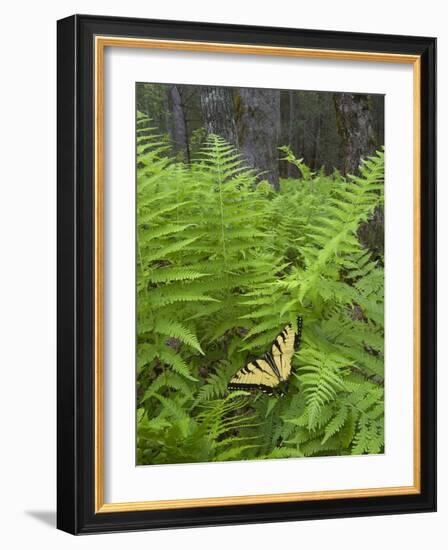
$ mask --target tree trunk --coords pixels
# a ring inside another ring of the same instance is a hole
[[[372,116],[369,97],[362,95],[343,93],[335,93],[333,96],[337,120],[338,130],[342,140],[342,150],[341,169],[344,174],[353,174],[357,173],[361,159],[374,153],[376,147],[372,123]]]
[[[223,138],[231,144],[236,145],[237,141],[236,127],[234,113],[233,90],[229,88],[201,86],[200,89],[200,101],[204,124],[207,134],[215,134]]]
[[[256,170],[259,174],[260,179],[267,179],[275,189],[279,189],[279,157],[278,150],[280,134],[280,91],[244,88],[239,88],[237,100],[237,119],[238,143],[241,151],[248,165]]]
[[[333,95],[339,132],[342,138],[343,153],[343,173],[348,174],[357,174],[361,159],[373,154],[378,146],[373,129],[371,102],[368,96],[344,93]],[[384,213],[382,208],[378,207],[369,221],[361,225],[358,232],[359,239],[365,247],[371,250],[374,255],[381,257],[384,252]]]
[[[173,126],[171,113],[170,104],[171,98],[170,87],[167,86],[165,92],[163,100],[164,120],[164,128],[167,133],[169,138],[171,142],[174,142],[173,130]]]
[[[316,118],[316,126],[314,146],[314,159],[313,166],[315,171],[319,170],[322,165],[321,136],[323,122],[322,111],[323,106],[319,95],[318,100],[318,104],[319,108],[318,115]]]
[[[170,96],[172,107],[172,128],[173,126],[172,135],[174,144],[173,149],[176,154],[181,152],[188,163],[190,159],[187,130],[181,95],[178,86],[174,85],[170,87]]]
[[[298,101],[297,92],[290,90],[288,93],[288,113],[289,117],[288,124],[288,138],[287,143],[295,155],[299,157],[299,147],[298,124]],[[292,163],[288,163],[286,176],[290,178],[295,177],[299,177],[299,173],[296,167]]]
[[[361,243],[372,252],[373,258],[378,260],[384,256],[384,211],[382,207],[377,207],[374,212],[370,220],[364,223],[359,227],[358,234]]]

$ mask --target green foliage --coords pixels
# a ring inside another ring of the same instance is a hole
[[[266,184],[256,184],[258,175],[247,169],[237,150],[216,135],[208,135],[196,159],[188,166],[169,157],[169,143],[152,127],[147,117],[139,113],[137,128],[137,392],[138,464],[151,464],[376,453],[384,452],[383,267],[359,241],[358,229],[383,201],[384,152],[362,162],[359,177],[344,178],[339,174],[314,173],[287,149],[283,149],[287,160],[300,170],[301,179],[282,179],[279,193]],[[300,315],[304,320],[301,349],[295,354],[289,392],[283,399],[226,390],[228,379],[252,357],[265,352],[280,328]]]

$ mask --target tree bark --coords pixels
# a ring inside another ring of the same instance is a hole
[[[233,145],[237,145],[237,139],[236,126],[234,112],[233,90],[229,88],[219,87],[210,87],[204,86],[200,88],[200,101],[204,124],[207,134],[215,134],[223,138]]]
[[[286,144],[289,146],[296,157],[301,157],[299,145],[299,129],[298,125],[299,105],[297,92],[290,90],[287,92],[288,96],[288,123],[287,121],[288,134]],[[295,177],[300,177],[300,174],[297,168],[291,163],[287,163],[287,171],[285,175],[290,178]]]
[[[173,149],[176,154],[180,152],[184,155],[186,161],[189,162],[190,158],[189,151],[188,137],[185,116],[180,91],[178,86],[174,85],[170,87],[170,98],[172,106],[172,122],[173,126],[172,135],[174,144]]]
[[[165,92],[163,100],[164,118],[164,123],[165,129],[171,142],[174,142],[173,129],[172,119],[170,105],[171,97],[170,91],[170,87],[167,86]]]
[[[280,134],[280,90],[271,90],[239,88],[237,99],[237,119],[238,143],[241,151],[248,165],[260,174],[260,179],[267,179],[275,189],[279,189],[279,157],[278,150]]]
[[[373,127],[371,104],[369,96],[344,93],[340,94],[333,94],[338,126],[342,139],[344,165],[344,174],[357,174],[361,159],[373,154],[378,146]],[[363,245],[372,251],[375,257],[378,253],[380,258],[384,251],[384,213],[382,208],[378,207],[369,221],[361,225],[358,231],[358,235]]]
[[[357,173],[361,159],[374,153],[376,147],[372,121],[372,115],[368,96],[346,93],[335,93],[333,96],[337,120],[338,130],[342,140],[342,154],[343,160],[341,164],[342,170],[344,174],[353,174]]]
[[[322,154],[321,147],[321,136],[323,120],[322,113],[322,103],[319,95],[318,99],[319,113],[316,118],[316,125],[314,147],[314,163],[313,161],[314,169],[316,170],[320,169],[322,164],[321,159]]]

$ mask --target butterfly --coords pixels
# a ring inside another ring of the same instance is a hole
[[[294,353],[298,348],[300,344],[302,331],[302,318],[298,316],[297,323],[297,332],[294,331],[291,323],[286,326],[278,335],[272,343],[271,350],[267,352],[262,356],[251,360],[232,377],[227,386],[229,390],[259,390],[270,395],[278,394],[285,395],[288,389],[291,372],[291,361]]]

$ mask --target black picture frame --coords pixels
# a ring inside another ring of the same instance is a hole
[[[58,198],[58,310],[58,390],[57,528],[73,534],[136,530],[363,516],[436,511],[436,165],[436,42],[435,38],[247,26],[78,15],[57,21],[58,152],[57,156]],[[95,245],[94,240],[95,208],[94,185],[95,143],[94,112],[94,39],[97,35],[269,46],[415,55],[421,59],[421,225],[421,311],[420,324],[421,346],[421,486],[418,494],[269,503],[95,513],[95,465],[94,310]]]

